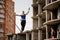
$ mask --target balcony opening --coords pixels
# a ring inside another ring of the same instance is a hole
[[[29,36],[29,40],[31,40],[31,33]]]
[[[33,19],[33,29],[36,29],[38,26],[38,20],[37,19]]]
[[[49,3],[51,3],[51,0],[49,0]]]
[[[52,25],[48,27],[48,38],[57,38],[57,30],[58,26],[56,25]]]
[[[48,30],[47,34],[48,32],[48,38],[51,38],[51,27],[50,26],[46,27],[49,29],[46,30]]]
[[[53,9],[52,11],[53,19],[57,19],[58,11],[58,9]]]
[[[60,18],[60,8],[58,8],[58,16],[57,14],[59,20]]]
[[[60,38],[60,24],[58,25],[57,34],[57,38]]]
[[[38,7],[34,7],[33,10],[33,16],[36,16],[38,13]]]
[[[46,17],[47,16],[46,18],[48,22],[49,21],[51,20],[51,11],[47,11]]]
[[[51,37],[57,38],[57,30],[58,26],[57,25],[53,25],[51,28]]]
[[[46,22],[46,19],[42,19],[42,23]],[[43,27],[43,24],[42,25]]]
[[[42,8],[46,5],[45,2],[44,2],[42,6]],[[41,10],[44,11],[44,9]]]

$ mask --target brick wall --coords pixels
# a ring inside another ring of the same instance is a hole
[[[6,11],[6,31],[7,29],[6,33],[15,33],[15,19],[14,6],[14,2],[13,2],[10,0],[6,0],[6,5],[5,3],[6,9],[5,7]]]
[[[6,0],[5,3],[5,34],[14,33],[15,33],[15,17],[14,6],[14,2],[11,0]],[[6,37],[5,38],[6,40]]]

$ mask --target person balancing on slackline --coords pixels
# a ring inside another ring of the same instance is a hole
[[[23,10],[21,15],[15,15],[17,16],[21,16],[21,24],[22,28],[21,26],[21,32],[23,32],[26,24],[26,15],[29,13],[30,9],[30,7],[27,12],[26,14]]]

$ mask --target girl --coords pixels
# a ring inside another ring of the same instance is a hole
[[[22,28],[21,26],[21,32],[23,32],[25,27],[26,21],[26,15],[29,13],[30,9],[30,7],[25,15],[24,11],[22,11],[22,15],[15,15],[17,16],[21,16],[21,24]]]

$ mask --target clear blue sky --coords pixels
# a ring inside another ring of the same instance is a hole
[[[15,10],[16,14],[21,14],[23,10],[26,12],[30,6],[30,11],[28,15],[27,16],[26,21],[27,19],[26,23],[27,21],[25,28],[25,32],[27,30],[31,30],[32,28],[32,17],[31,19],[32,15],[32,5],[31,7],[32,3],[32,0],[13,0],[15,3]],[[16,17],[16,23],[19,27],[21,30],[21,18],[20,17]],[[19,31],[16,27],[16,33],[19,33]]]

